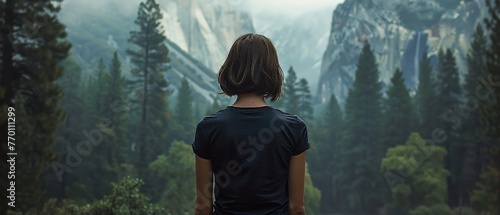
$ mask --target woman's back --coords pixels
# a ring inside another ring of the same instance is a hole
[[[196,154],[196,183],[197,195],[195,205],[195,215],[225,214],[284,214],[301,215],[305,214],[304,199],[304,185],[306,154],[305,150],[309,148],[306,125],[298,117],[270,107],[266,103],[265,98],[275,101],[282,95],[283,73],[279,63],[275,47],[269,39],[264,36],[250,33],[241,36],[234,42],[224,63],[219,71],[218,80],[223,93],[229,96],[238,96],[234,104],[218,112],[208,116],[198,123],[192,149]],[[215,203],[211,198],[215,191]],[[211,186],[215,179],[215,186]]]
[[[215,179],[214,189],[216,200],[214,206],[216,214],[288,214],[288,184],[289,164],[291,156],[299,154],[309,148],[306,126],[302,120],[295,116],[267,106],[251,108],[240,108],[229,106],[227,108],[206,117],[198,124],[193,149],[198,156],[212,161],[213,172]]]

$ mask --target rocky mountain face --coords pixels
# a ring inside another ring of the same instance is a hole
[[[205,107],[213,100],[212,96],[220,90],[217,81],[216,73],[225,58],[230,47],[235,38],[241,34],[248,32],[253,32],[252,21],[246,13],[239,12],[233,4],[225,0],[173,0],[165,1],[158,1],[163,12],[164,17],[162,22],[167,39],[166,44],[169,48],[170,70],[166,73],[167,79],[175,95],[180,83],[181,78],[185,77],[190,83],[193,90],[193,96],[199,107]],[[138,28],[134,23],[137,13],[137,9],[141,0],[130,0],[125,3],[120,0],[108,0],[104,1],[92,0],[88,1],[66,0],[62,3],[62,8],[59,18],[66,27],[68,38],[73,45],[71,54],[80,64],[84,71],[83,75],[88,76],[94,73],[100,58],[108,65],[114,52],[118,52],[122,61],[122,68],[125,75],[129,75],[130,69],[129,57],[125,54],[125,50],[131,46],[128,42],[129,32]]]
[[[182,79],[185,78],[189,81],[192,92],[194,92],[193,98],[197,105],[203,107],[207,106],[207,102],[212,102],[214,95],[220,91],[218,84],[217,77],[210,69],[187,53],[185,52],[173,42],[167,40],[166,44],[169,50],[169,56],[171,59],[171,69],[166,74],[166,81],[167,79],[174,90],[174,94],[176,94],[176,89],[180,88]]]
[[[370,43],[379,65],[380,79],[386,87],[396,67],[402,68],[407,86],[414,92],[418,83],[418,68],[420,60],[425,52],[434,60],[440,48],[450,48],[454,53],[461,73],[465,73],[465,58],[476,23],[484,18],[486,13],[484,1],[480,0],[451,0],[447,1],[437,0],[348,0],[337,6],[333,13],[330,35],[327,48],[323,56],[316,97],[318,102],[325,102],[333,92],[340,101],[344,101],[353,82],[358,56],[365,40]]]
[[[215,72],[217,72],[223,63],[232,44],[237,37],[245,33],[254,32],[252,20],[249,14],[240,10],[229,0],[170,0],[160,2],[164,15],[163,24],[165,28],[166,37],[186,52]]]
[[[322,56],[328,44],[329,32],[331,13],[333,9],[329,8],[323,8],[306,12],[302,14],[292,17],[280,14],[262,12],[253,16],[254,24],[256,32],[264,35],[270,38],[276,47],[279,57],[281,67],[285,73],[292,65],[299,78],[305,78],[309,83],[311,89],[315,89],[319,78]]]

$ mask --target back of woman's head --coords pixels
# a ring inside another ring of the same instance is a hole
[[[269,39],[262,35],[249,33],[241,36],[235,41],[230,50],[227,58],[219,71],[218,81],[224,93],[229,96],[248,93],[254,93],[262,95],[267,98],[271,98],[271,101],[275,101],[282,95],[283,73],[278,61],[277,53],[275,47]]]

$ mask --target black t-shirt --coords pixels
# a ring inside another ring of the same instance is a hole
[[[230,106],[206,117],[197,124],[195,139],[192,145],[194,153],[202,158],[211,160],[215,180],[214,191],[215,195],[214,214],[288,214],[288,174],[290,158],[303,152],[310,147],[308,140],[306,124],[298,117],[268,106],[255,108],[240,108]]]

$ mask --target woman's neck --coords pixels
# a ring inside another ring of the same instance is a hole
[[[233,107],[249,108],[258,107],[262,107],[267,106],[269,105],[265,102],[264,97],[263,95],[259,95],[254,93],[249,93],[247,94],[239,94],[234,104],[233,103]]]

